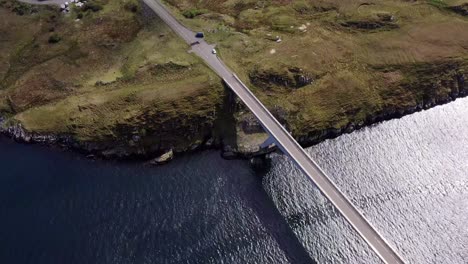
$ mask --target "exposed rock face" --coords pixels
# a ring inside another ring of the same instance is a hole
[[[341,23],[342,26],[355,29],[362,30],[369,30],[386,29],[388,29],[386,30],[398,28],[398,25],[394,23],[386,21],[365,20],[362,20],[358,21],[349,21]]]
[[[257,69],[253,71],[249,75],[250,81],[256,86],[265,89],[270,89],[274,86],[279,86],[289,88],[300,88],[310,84],[314,81],[314,76],[310,73],[304,72],[301,68],[291,67],[284,71],[280,72],[276,71],[272,69]]]
[[[55,143],[59,141],[59,138],[55,136],[51,135],[38,135],[27,132],[22,126],[21,124],[16,124],[8,126],[7,127],[4,123],[0,122],[0,132],[9,136],[19,142],[30,143],[36,142],[41,143]]]
[[[459,14],[463,16],[468,16],[468,3],[463,4],[458,6],[449,7],[448,9],[452,10],[454,12]]]
[[[255,116],[252,114],[248,114],[244,116],[240,122],[241,127],[243,132],[247,134],[259,133],[263,131],[263,127],[262,126]]]
[[[286,111],[282,108],[278,106],[274,107],[269,111],[272,113],[272,114],[278,121],[280,123],[287,128],[289,127],[287,124],[287,115],[288,115]]]
[[[436,65],[429,69],[424,69],[430,81],[426,82],[411,82],[402,85],[406,89],[417,89],[424,93],[420,101],[412,105],[400,106],[388,106],[384,109],[374,113],[370,113],[364,121],[357,123],[351,122],[340,128],[331,128],[323,130],[310,131],[306,134],[295,137],[304,146],[310,146],[321,142],[326,139],[334,138],[346,133],[350,133],[363,127],[379,122],[396,118],[400,118],[406,115],[447,103],[459,98],[464,97],[468,95],[468,84],[466,81],[466,73],[462,72],[458,66],[453,64]],[[454,74],[445,74],[449,72],[457,72]],[[439,91],[446,91],[442,93]]]
[[[324,5],[322,6],[318,5],[318,6],[309,7],[305,5],[301,6],[302,5],[298,5],[295,7],[295,11],[302,15],[313,15],[319,13],[327,12],[338,9],[336,7],[329,5],[325,5],[327,4],[325,1],[324,3],[320,3]]]
[[[250,112],[246,112],[240,116],[238,121],[243,132],[247,134],[260,133],[264,132],[264,130],[261,124],[255,116]],[[269,110],[272,114],[281,124],[286,125],[287,123],[287,112],[283,109],[279,107],[275,107]]]
[[[164,163],[164,160],[169,161],[173,158],[167,156],[171,156],[176,152],[183,152],[194,151],[202,148],[217,148],[220,143],[211,138],[207,140],[206,144],[202,141],[195,141],[191,144],[188,144],[186,148],[174,149],[170,148],[173,144],[170,138],[165,142],[160,141],[144,147],[142,139],[139,135],[133,135],[128,141],[125,137],[117,141],[113,140],[99,142],[81,141],[75,139],[72,135],[54,134],[41,134],[27,131],[20,123],[12,124],[6,124],[6,118],[0,118],[0,133],[13,138],[15,141],[23,143],[36,143],[50,145],[57,145],[75,150],[82,153],[95,155],[107,159],[147,159],[156,155],[160,155],[155,161],[155,163]],[[169,146],[171,155],[163,151],[165,146]]]
[[[221,155],[224,159],[229,159],[227,160],[234,159],[238,158],[238,155],[237,155],[235,150],[229,145],[225,145],[222,150]]]
[[[170,161],[174,158],[174,153],[172,149],[168,151],[160,156],[156,158],[151,161],[151,164],[158,165],[162,165],[168,163]]]
[[[374,16],[367,19],[359,20],[355,20],[345,21],[341,23],[340,22],[341,26],[358,30],[366,31],[381,30],[389,30],[399,28],[398,23],[397,25],[395,16],[389,13],[379,13]]]
[[[160,153],[158,157],[150,162],[154,164],[163,164],[173,159],[175,152],[185,152],[200,149],[202,145],[207,148],[219,148],[220,144],[216,142],[213,138],[209,138],[204,144],[194,144],[192,148],[176,151],[172,149],[163,153],[156,149],[151,153],[148,149],[121,145],[116,145],[115,142],[79,142],[69,135],[59,135],[31,133],[27,131],[19,124],[7,125],[5,118],[0,117],[0,133],[4,134],[14,139],[19,142],[30,143],[52,144],[74,149],[87,154],[96,154],[104,158],[121,159],[127,159],[133,157],[145,157],[154,153]],[[441,104],[447,103],[454,100],[459,97],[463,97],[468,95],[468,84],[466,81],[466,75],[461,73],[454,76],[452,80],[444,80],[440,81],[440,85],[447,85],[451,90],[448,96],[434,97],[412,106],[399,107],[389,107],[384,110],[369,115],[364,122],[356,123],[350,123],[340,128],[331,128],[322,130],[310,131],[305,135],[296,136],[296,139],[304,146],[310,146],[319,143],[324,140],[337,137],[345,133],[349,133],[368,125],[390,119],[397,118]],[[243,146],[243,151],[228,145],[222,147],[222,157],[227,159],[246,158],[251,158],[255,156],[266,154],[274,150],[265,150],[259,149],[258,145],[254,146]],[[254,117],[253,117],[246,121],[252,131],[256,131],[262,127]],[[279,120],[283,119],[283,115],[275,114]],[[135,142],[142,139],[134,138]],[[280,122],[285,124],[285,120]]]
[[[126,159],[135,157],[148,158],[158,156],[153,162],[159,164],[169,161],[173,158],[175,153],[192,151],[204,148],[221,148],[220,140],[211,136],[212,123],[205,124],[207,117],[200,117],[193,122],[180,126],[190,117],[182,116],[177,119],[155,125],[154,123],[148,124],[145,134],[135,133],[134,128],[124,127],[119,128],[119,141],[113,140],[98,142],[86,142],[78,141],[71,135],[40,134],[27,131],[21,124],[8,122],[6,118],[0,117],[0,132],[11,137],[20,142],[31,143],[54,144],[77,150],[89,154],[96,154],[105,158]],[[467,65],[460,62],[443,62],[436,64],[402,67],[398,66],[400,71],[413,72],[408,76],[417,76],[417,78],[410,78],[405,82],[397,84],[403,92],[410,92],[416,95],[414,102],[409,102],[405,105],[398,104],[385,106],[383,110],[371,113],[364,120],[357,122],[351,122],[341,127],[307,131],[295,131],[295,138],[304,146],[310,146],[326,139],[333,138],[345,133],[349,133],[370,124],[399,117],[452,101],[459,97],[468,96]],[[259,149],[258,143],[251,146],[234,146],[224,145],[222,154],[223,158],[248,158],[267,153],[272,150]],[[253,115],[247,113],[242,115],[239,124],[245,133],[259,133],[263,131],[262,127]],[[287,125],[287,112],[280,108],[274,108],[270,110],[280,123]],[[174,141],[182,137],[190,137],[184,147],[174,148]],[[193,135],[201,135],[205,137],[203,141]],[[235,104],[236,100],[231,100],[230,104]],[[397,69],[391,68],[385,70],[394,71]],[[157,141],[152,141],[158,136]]]
[[[411,91],[418,91],[419,95],[418,105],[422,105],[423,108],[426,109],[436,105],[449,102],[457,98],[467,95],[468,89],[465,81],[468,68],[466,62],[461,61],[459,62],[442,62],[429,65],[424,64],[412,69],[403,69],[417,76],[422,76],[417,79],[411,79],[401,84],[404,89]]]

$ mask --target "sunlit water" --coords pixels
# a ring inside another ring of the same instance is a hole
[[[387,122],[327,141],[308,149],[309,153],[331,177],[338,186],[361,210],[370,221],[391,244],[398,250],[408,263],[468,263],[468,99],[460,99],[453,103],[399,119]],[[368,263],[379,262],[359,237],[333,209],[331,205],[294,166],[286,157],[276,156],[273,163],[274,167],[264,180],[264,184],[283,214],[289,221],[305,246],[320,263]]]
[[[156,168],[140,164],[122,164],[87,160],[78,155],[37,146],[21,145],[2,138],[0,142],[0,263],[311,263],[314,259],[321,263],[379,263],[378,259],[336,211],[286,157],[278,155],[273,156],[272,169],[262,179],[252,171],[245,161],[227,161],[220,158],[218,152],[212,151],[184,156],[165,166]],[[468,99],[460,99],[453,103],[375,126],[322,143],[307,150],[339,186],[409,263],[468,263]]]

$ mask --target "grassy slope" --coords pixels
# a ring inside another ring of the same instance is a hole
[[[454,74],[467,72],[468,43],[467,18],[450,11],[445,7],[462,4],[467,1],[416,1],[302,0],[280,1],[168,0],[183,22],[195,29],[207,31],[208,40],[218,43],[219,54],[253,89],[256,94],[271,108],[284,109],[285,117],[296,136],[331,128],[342,128],[351,122],[356,124],[375,114],[385,110],[424,104],[438,96],[444,97],[451,91],[445,85],[453,82]],[[143,25],[140,16],[131,11],[131,6],[138,3],[134,0],[94,0],[105,8],[96,13],[88,11],[80,21],[75,21],[77,13],[66,17],[47,7],[20,6],[12,0],[0,0],[0,113],[23,123],[28,130],[45,133],[67,133],[83,141],[114,143],[152,151],[156,148],[176,147],[182,150],[212,133],[222,99],[220,80],[195,57],[187,53],[187,47],[159,20]],[[300,88],[292,87],[297,76],[312,76],[313,82]],[[198,15],[193,20],[182,17],[187,10]],[[55,44],[48,43],[49,36],[59,36],[62,40]],[[280,36],[283,41],[276,44],[274,36]],[[135,134],[142,139],[133,141]]]
[[[203,14],[191,19],[179,16],[186,24],[198,30],[207,31],[209,40],[219,43],[219,54],[245,81],[254,80],[260,73],[272,79],[276,77],[292,81],[290,69],[302,69],[301,73],[314,76],[315,82],[298,89],[272,82],[254,82],[250,84],[256,94],[270,107],[278,106],[287,110],[287,119],[295,135],[300,136],[309,132],[330,128],[341,128],[350,122],[359,123],[371,115],[387,109],[422,104],[432,96],[447,96],[449,90],[439,83],[452,79],[457,72],[467,73],[468,45],[468,19],[449,10],[445,7],[468,3],[462,0],[433,1],[355,0],[296,0],[282,1],[278,0],[262,1],[187,0],[179,1],[166,0],[181,14],[187,10],[201,10]],[[283,41],[276,44],[274,36],[280,36]]]
[[[80,21],[75,21],[77,13],[65,17],[51,8],[39,8],[39,12],[20,16],[11,11],[11,1],[7,1],[0,9],[2,20],[0,31],[8,33],[0,42],[1,65],[9,66],[0,69],[0,111],[23,123],[26,129],[37,132],[70,134],[82,141],[119,142],[151,150],[173,146],[180,149],[186,148],[210,134],[221,98],[222,89],[220,80],[197,58],[187,52],[188,47],[181,41],[158,19],[148,24],[142,22],[139,15],[124,7],[131,1],[99,1],[105,8],[98,12],[88,11]],[[56,34],[62,39],[56,44],[48,43],[49,36]],[[136,135],[142,138],[136,142],[131,140]]]

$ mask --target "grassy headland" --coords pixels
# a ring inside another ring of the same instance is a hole
[[[54,7],[34,7],[13,1],[2,1],[0,8],[2,38],[0,44],[1,63],[0,74],[0,113],[10,117],[9,122],[20,122],[26,130],[37,133],[69,135],[81,142],[93,142],[115,147],[130,148],[129,154],[142,154],[173,148],[183,151],[211,136],[223,92],[221,81],[195,56],[187,52],[188,46],[176,37],[161,20],[142,16],[139,3],[132,0],[109,1],[100,0],[90,2],[97,7],[86,11],[76,10],[65,16]],[[21,15],[14,11],[19,7],[24,11]]]
[[[449,101],[468,92],[466,80],[468,69],[468,2],[461,0],[367,0],[271,0],[267,1],[233,0],[165,0],[173,13],[185,24],[195,30],[206,32],[207,40],[218,45],[219,55],[253,90],[302,143],[309,144],[384,118],[401,115]],[[221,80],[196,57],[187,53],[188,47],[157,18],[149,19],[143,15],[141,3],[136,0],[91,0],[92,7],[63,16],[56,8],[30,6],[11,0],[0,0],[0,115],[9,117],[8,123],[20,122],[28,131],[45,134],[66,134],[81,142],[99,143],[110,149],[118,147],[132,154],[143,154],[173,148],[181,151],[192,148],[207,138],[232,133],[230,116],[221,110],[225,105]],[[257,141],[265,139],[255,133],[255,125],[249,113],[241,109],[236,116],[244,129],[238,128],[238,135],[249,135]]]
[[[412,111],[407,109],[427,107],[450,100],[458,95],[459,85],[467,87],[460,82],[468,73],[468,2],[457,0],[436,1],[354,0],[280,0],[258,1],[188,0],[180,1],[166,0],[184,23],[195,29],[208,32],[208,39],[218,44],[219,54],[249,85],[270,109],[280,109],[295,137],[305,139],[330,129],[340,131],[372,122],[372,118],[386,113]],[[189,10],[198,15],[191,17],[183,15]]]

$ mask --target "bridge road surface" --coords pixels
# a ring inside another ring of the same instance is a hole
[[[213,46],[208,44],[202,39],[195,38],[195,33],[189,30],[176,20],[159,0],[143,0],[150,8],[182,38],[189,44],[199,41],[199,44],[192,45],[192,51],[204,60],[225,82],[247,106],[259,120],[264,128],[274,139],[278,146],[283,152],[291,157],[294,161],[330,201],[353,227],[363,238],[385,263],[405,263],[398,254],[333,183],[295,140],[242,82],[237,76],[228,69],[216,55],[212,54]]]

